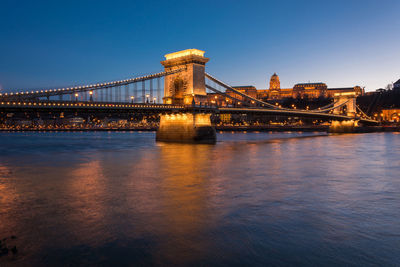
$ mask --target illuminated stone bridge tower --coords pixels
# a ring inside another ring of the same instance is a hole
[[[160,63],[164,66],[166,72],[182,69],[183,70],[165,77],[163,102],[167,104],[179,104],[192,105],[194,100],[195,104],[206,103],[207,99],[207,95],[205,85],[205,64],[210,60],[204,56],[204,51],[192,49],[185,50],[165,55],[166,60]],[[164,114],[160,114],[160,124],[156,134],[156,141],[173,142],[179,142],[212,143],[216,143],[216,132],[211,123],[211,113],[198,110],[194,106],[188,107],[186,111],[180,113]]]
[[[196,104],[205,103],[207,99],[205,84],[205,65],[210,59],[203,56],[205,52],[197,49],[188,49],[181,51],[172,53],[165,55],[166,60],[162,61],[161,64],[165,67],[165,71],[171,71],[179,69],[183,69],[185,70],[167,76],[165,77],[164,88],[164,95],[163,102],[167,104],[192,104],[193,98],[194,98]]]
[[[345,92],[343,93],[335,93],[334,96],[334,102],[336,106],[344,105],[342,106],[334,109],[333,113],[336,114],[341,114],[344,108],[347,116],[351,117],[355,117],[356,115],[356,93],[354,92]]]

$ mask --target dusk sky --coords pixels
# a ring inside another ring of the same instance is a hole
[[[260,89],[266,88],[271,75],[275,72],[280,76],[282,89],[300,82],[324,82],[330,87],[365,86],[367,91],[378,89],[400,78],[400,0],[297,1],[111,1],[28,1],[0,0],[0,88],[4,91],[29,88],[49,88],[114,80],[162,71],[161,62],[165,54],[189,48],[197,48],[205,51],[210,60],[205,70],[230,85],[253,85]]]

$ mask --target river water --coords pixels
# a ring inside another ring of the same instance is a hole
[[[62,266],[67,265],[105,265],[124,266],[153,265],[229,266],[236,265],[271,266],[328,265],[367,266],[377,265],[390,266],[400,265],[400,133],[380,133],[345,135],[330,135],[318,133],[219,133],[217,145],[199,145],[156,143],[154,132],[0,132],[0,238],[7,238],[7,246],[17,246],[18,253],[0,256],[0,265]]]

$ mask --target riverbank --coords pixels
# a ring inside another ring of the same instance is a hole
[[[355,129],[355,133],[363,133],[382,132],[400,132],[400,126],[364,126],[360,127],[356,127]]]
[[[37,132],[76,132],[87,131],[89,132],[94,131],[98,132],[111,131],[155,131],[158,129],[155,127],[146,127],[140,128],[136,127],[138,128],[65,128],[45,129],[28,128],[22,129],[5,129],[0,128],[0,132],[24,132],[28,131],[28,132],[32,131]]]

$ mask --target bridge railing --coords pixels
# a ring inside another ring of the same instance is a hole
[[[177,109],[181,110],[187,107],[183,105],[176,105],[156,103],[136,103],[114,102],[107,103],[101,102],[95,102],[75,101],[77,102],[54,100],[38,101],[0,101],[0,107],[9,108],[22,108],[26,107],[31,108],[82,108],[86,109],[97,108],[113,108],[144,109]]]

